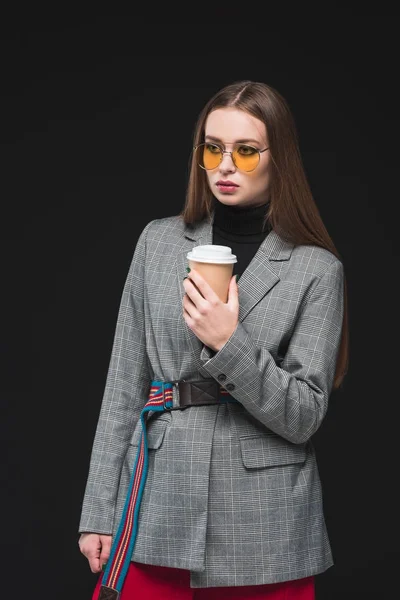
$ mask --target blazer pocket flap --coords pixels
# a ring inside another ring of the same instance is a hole
[[[148,449],[158,449],[162,444],[168,422],[169,423],[170,419],[166,417],[160,416],[149,421],[146,427],[146,436]],[[138,446],[141,438],[142,428],[141,420],[139,420],[136,426],[131,439],[131,446]]]
[[[305,444],[299,445],[291,443],[278,436],[263,435],[261,436],[244,436],[240,437],[240,441],[243,464],[248,468],[259,468],[283,465],[304,462],[306,458],[306,449]]]

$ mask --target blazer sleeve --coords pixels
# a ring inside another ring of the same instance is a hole
[[[278,366],[268,349],[258,347],[240,321],[227,343],[211,358],[202,365],[216,380],[221,373],[227,376],[223,384],[238,401],[258,420],[279,435],[294,443],[304,443],[314,434],[322,422],[328,407],[328,400],[332,389],[342,329],[344,298],[344,270],[341,261],[335,260],[317,282],[306,303],[301,310],[290,339],[285,356]],[[207,358],[207,349],[202,350],[202,359]]]
[[[92,449],[78,532],[93,532],[105,534],[112,534],[114,515],[118,486],[123,462],[135,424],[147,399],[150,382],[149,368],[147,360],[144,320],[144,272],[146,236],[151,223],[148,223],[139,236],[122,293],[105,387]]]

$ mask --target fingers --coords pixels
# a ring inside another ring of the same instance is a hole
[[[93,533],[88,533],[86,534],[82,534],[79,540],[79,546],[82,553],[88,560],[90,568],[93,573],[98,573],[102,570],[102,566],[106,563],[109,557],[111,545],[111,535],[101,535]]]
[[[100,561],[99,559],[100,564],[100,568],[102,568],[107,562],[109,558],[111,549],[111,536],[107,535],[100,535],[101,546]]]
[[[236,275],[233,275],[231,279],[229,286],[228,299],[228,303],[231,304],[235,304],[235,306],[238,302],[238,288]]]
[[[90,533],[86,534],[82,534],[79,543],[80,549],[82,553],[88,560],[90,568],[93,573],[97,573],[101,570],[99,558],[101,549],[100,536],[97,534]]]
[[[193,280],[192,281],[188,275],[184,280],[183,285],[185,292],[184,299],[189,299],[194,306],[200,307],[205,300],[198,288],[195,284]]]
[[[183,283],[186,293],[195,305],[200,307],[204,304],[204,300],[211,302],[215,302],[219,300],[218,296],[211,287],[195,269],[191,269],[190,273],[185,279]]]
[[[231,278],[230,285],[230,290],[238,292],[237,279],[237,275],[233,275]]]
[[[197,311],[196,307],[188,296],[185,294],[182,301],[184,312],[192,318],[194,318],[197,313]]]
[[[88,558],[89,566],[93,574],[94,573],[99,573],[101,570],[100,562],[98,557],[96,556],[88,555],[87,558]]]

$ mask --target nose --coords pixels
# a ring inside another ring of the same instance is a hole
[[[233,161],[231,153],[227,151],[224,151],[222,155],[222,160],[219,167],[222,172],[232,172],[236,170],[236,167]]]

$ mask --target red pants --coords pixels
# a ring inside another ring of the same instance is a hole
[[[190,575],[188,570],[177,569],[147,565],[131,562],[125,580],[120,600],[239,600],[315,600],[314,585],[314,578],[312,577],[280,583],[262,585],[230,587],[190,588]],[[92,600],[98,600],[102,576],[101,574],[95,588]]]

